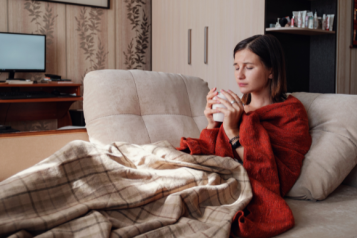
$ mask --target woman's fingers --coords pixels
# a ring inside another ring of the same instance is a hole
[[[207,108],[211,109],[213,104],[215,104],[220,103],[220,102],[214,99],[213,98],[218,95],[218,92],[216,92],[216,88],[212,88],[209,92],[206,97],[207,102],[206,104],[206,108]]]
[[[218,113],[220,112],[224,114],[224,117],[223,126],[226,133],[239,130],[239,123],[241,119],[244,109],[240,98],[236,94],[231,91],[227,91],[221,90],[222,94],[226,97],[226,100],[219,98],[217,99],[227,108],[216,108],[214,113]],[[230,102],[234,101],[233,104]]]
[[[221,93],[228,99],[223,101],[227,101],[226,102],[230,104],[224,104],[228,108],[229,108],[233,105],[230,103],[233,99],[233,98],[229,92],[222,90],[221,89]],[[222,105],[223,103],[222,101]],[[228,106],[226,105],[230,105]]]
[[[219,93],[217,91],[216,93],[216,88],[212,88],[207,95],[206,99],[209,100],[211,99]]]
[[[212,105],[213,104],[220,104],[220,101],[216,99],[214,100],[208,100],[207,102]]]
[[[224,115],[226,111],[227,113],[228,111],[228,109],[223,107],[217,107],[214,109],[212,109],[213,114],[214,113],[218,113],[222,112]]]
[[[213,113],[223,113],[225,117],[230,116],[228,115],[232,112],[228,109],[226,108],[218,107],[220,108],[212,109]]]
[[[206,98],[207,100],[206,108],[209,109],[211,109],[213,104],[223,104],[227,109],[232,110],[244,110],[243,104],[239,96],[230,90],[226,91],[225,90],[221,90],[221,93],[228,99],[226,100],[219,97],[216,97],[218,94],[215,87],[209,91]],[[232,101],[236,101],[236,103],[231,103]],[[215,113],[210,111],[210,114]]]
[[[238,95],[233,92],[230,90],[228,91],[223,91],[221,92],[225,95],[232,107],[237,109],[237,107],[241,109],[243,109],[243,104],[241,100],[238,96]],[[237,102],[232,104],[232,103],[230,102],[234,101]],[[237,105],[234,105],[235,104]]]
[[[243,105],[243,103],[237,94],[236,94],[230,90],[228,90],[228,91],[232,97],[234,99],[232,100],[238,101],[236,102],[242,105]]]
[[[204,111],[209,115],[220,112],[221,111],[219,111],[216,109],[208,109]]]
[[[217,100],[221,103],[219,104],[223,104],[223,105],[227,107],[225,108],[232,108],[232,104],[226,100],[221,98],[217,97]]]
[[[226,91],[222,90],[222,93],[225,95],[228,100],[228,101],[237,100],[238,97],[234,97],[236,96],[233,92],[229,90],[230,91]]]

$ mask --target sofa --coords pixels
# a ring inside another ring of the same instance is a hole
[[[72,137],[69,131],[64,140],[69,141],[77,139],[86,140],[98,144],[107,144],[117,141],[122,141],[138,144],[146,144],[166,140],[174,146],[178,146],[181,137],[187,137],[198,138],[201,130],[206,127],[207,122],[203,112],[206,102],[205,98],[209,89],[207,83],[200,78],[178,74],[135,70],[100,70],[87,73],[84,82],[84,113],[86,121],[86,131],[75,131]],[[357,237],[357,102],[357,95],[348,95],[307,93],[291,93],[303,103],[308,114],[312,146],[306,155],[300,177],[285,199],[295,216],[295,227],[276,237]],[[39,143],[23,150],[32,161],[26,167],[44,158],[44,154],[38,153],[41,149]],[[4,166],[11,165],[13,170],[5,172],[10,175],[21,170],[15,166],[22,160],[18,156],[14,155],[2,160],[3,165],[1,170],[5,171]],[[17,138],[18,145],[26,145],[26,139],[30,142],[31,136]],[[43,135],[42,141],[46,141],[50,135]],[[0,142],[10,139],[0,137]],[[16,138],[11,137],[12,143],[16,143]],[[58,146],[53,146],[54,153]],[[38,155],[32,157],[36,150]]]
[[[205,98],[209,90],[207,83],[196,77],[174,74],[136,70],[104,70],[87,73],[84,82],[84,112],[88,135],[91,142],[107,144],[116,141],[126,141],[132,143],[144,144],[167,139],[173,146],[178,146],[181,137],[187,137],[198,138],[201,130],[206,127],[207,122],[203,113],[206,102]],[[294,228],[277,237],[357,237],[357,112],[357,95],[343,95],[307,93],[293,93],[303,104],[308,112],[310,131],[313,141],[311,148],[306,156],[301,175],[285,200],[293,211],[296,223]]]

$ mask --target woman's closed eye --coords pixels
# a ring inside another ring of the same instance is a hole
[[[252,68],[254,67],[245,67],[245,69],[250,70],[254,69]],[[239,71],[239,68],[235,68],[236,71]]]

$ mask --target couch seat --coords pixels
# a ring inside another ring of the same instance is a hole
[[[355,187],[344,185],[340,185],[329,197],[322,201],[309,201],[303,200],[285,199],[294,214],[295,220],[295,227],[292,229],[275,237],[283,238],[287,237],[292,238],[303,238],[334,238],[338,237],[351,238],[357,237],[357,188]]]

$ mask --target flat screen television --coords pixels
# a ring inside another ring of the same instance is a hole
[[[9,72],[8,80],[14,79],[15,72],[46,72],[46,36],[44,35],[0,32],[0,72]]]

